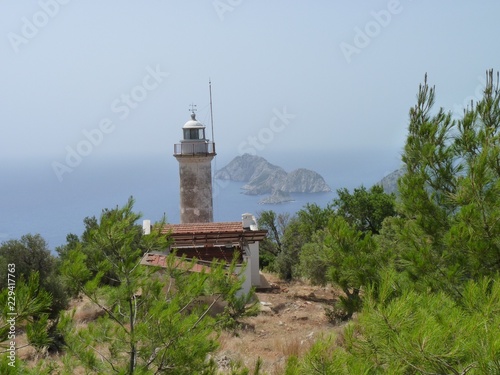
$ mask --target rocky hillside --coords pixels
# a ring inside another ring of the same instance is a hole
[[[248,182],[241,188],[245,190],[245,194],[254,195],[270,194],[274,192],[274,195],[279,194],[280,191],[284,193],[309,193],[328,192],[332,190],[326,183],[321,175],[313,171],[301,168],[288,173],[282,168],[272,164],[262,157],[248,154],[244,154],[235,158],[226,166],[215,173],[215,178],[225,180],[229,180],[243,182]]]
[[[334,334],[341,335],[344,324],[336,325],[329,321],[325,313],[339,297],[340,291],[330,287],[315,286],[299,281],[289,283],[279,280],[275,275],[263,274],[273,288],[267,291],[257,291],[257,297],[260,303],[260,312],[258,316],[245,318],[242,322],[242,329],[235,334],[231,332],[223,332],[220,339],[221,345],[214,358],[219,365],[219,370],[224,374],[231,374],[230,364],[240,362],[250,369],[252,374],[258,357],[262,360],[261,374],[285,374],[286,361],[289,356],[301,356],[305,354],[319,337]]]
[[[262,174],[278,173],[286,176],[286,172],[281,168],[270,163],[264,158],[247,154],[244,155],[236,157],[227,165],[215,173],[215,178],[223,180],[227,180],[243,182],[247,182],[256,179]]]
[[[385,193],[390,194],[395,192],[397,195],[398,187],[397,183],[399,178],[403,175],[405,171],[403,167],[391,173],[386,176],[380,181],[376,184],[383,187]]]
[[[292,193],[299,192],[315,193],[320,192],[326,192],[331,191],[330,187],[326,183],[321,175],[311,170],[301,168],[293,171],[288,174],[279,189],[283,191]]]
[[[279,204],[288,202],[293,201],[293,199],[290,194],[281,190],[274,190],[271,195],[268,196],[264,198],[259,201],[259,204]]]
[[[287,176],[287,173],[280,167],[271,164],[266,162],[266,163],[260,165],[260,167],[255,170],[250,180],[249,179],[247,184],[242,187],[242,189],[246,190],[245,194],[254,195],[259,195],[271,193],[274,190],[280,190],[280,187],[283,183]]]

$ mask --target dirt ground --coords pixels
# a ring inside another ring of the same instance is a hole
[[[258,357],[262,360],[262,373],[273,375],[282,374],[288,357],[292,355],[300,355],[307,351],[320,336],[338,331],[340,327],[329,324],[324,311],[338,297],[331,287],[321,287],[313,286],[300,282],[287,283],[270,274],[264,274],[271,287],[267,290],[258,291],[257,296],[261,305],[261,310],[258,316],[243,319],[244,327],[235,334],[224,332],[220,339],[220,348],[214,356],[222,372],[228,372],[232,363],[240,363],[253,370]]]
[[[338,332],[340,328],[329,323],[325,314],[325,309],[337,298],[337,294],[329,287],[319,287],[300,282],[287,283],[270,274],[262,274],[269,284],[270,288],[257,291],[257,297],[260,302],[260,312],[257,316],[249,317],[242,319],[243,327],[235,332],[223,332],[220,337],[220,349],[212,355],[218,365],[221,374],[230,373],[231,366],[238,363],[248,368],[252,371],[258,358],[262,359],[261,374],[278,375],[283,374],[287,358],[291,355],[301,355],[306,352],[317,339],[323,335]],[[70,309],[76,308],[74,319],[80,325],[84,325],[103,313],[89,301],[85,299],[72,301]],[[37,355],[34,349],[27,344],[26,334],[18,335],[18,346],[22,347],[18,353],[20,359],[33,366],[43,355]],[[83,369],[75,369],[74,375],[84,374]]]

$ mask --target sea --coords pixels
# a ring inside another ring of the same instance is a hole
[[[131,196],[135,199],[134,210],[142,214],[142,218],[158,222],[164,215],[169,223],[179,223],[179,185],[178,164],[172,156],[143,156],[115,158],[90,158],[63,175],[61,182],[54,172],[51,160],[36,160],[12,162],[5,162],[0,165],[0,243],[20,237],[28,233],[39,234],[46,240],[51,251],[66,243],[67,234],[72,233],[80,236],[84,229],[83,218],[92,216],[99,217],[103,209],[123,206]],[[267,160],[289,171],[301,167],[312,169],[321,174],[332,189],[331,192],[311,194],[292,194],[294,201],[275,205],[263,205],[258,203],[264,196],[252,196],[243,194],[242,187],[245,183],[213,180],[214,221],[239,221],[243,213],[259,214],[262,210],[273,210],[278,213],[288,213],[292,215],[309,203],[316,203],[323,208],[336,197],[336,189],[343,188],[353,189],[362,185],[369,187],[400,166],[394,157],[375,165],[374,160],[366,157],[343,157],[332,154],[306,158],[303,154],[293,156],[281,154]],[[213,170],[223,167],[229,160],[215,160]]]

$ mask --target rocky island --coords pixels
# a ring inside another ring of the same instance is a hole
[[[387,175],[378,182],[377,185],[379,185],[383,187],[385,193],[389,194],[393,193],[397,195],[398,193],[398,179],[404,175],[405,173],[405,169],[406,168],[402,167]]]
[[[272,164],[262,157],[248,154],[244,154],[236,157],[227,165],[215,173],[215,178],[223,180],[228,180],[242,182],[247,182],[241,189],[245,190],[244,194],[251,195],[257,195],[272,194],[258,202],[265,204],[273,204],[291,201],[292,199],[289,193],[309,193],[330,192],[331,188],[326,183],[321,175],[314,171],[302,168],[294,170],[288,173],[282,168]]]
[[[262,199],[257,203],[262,204],[279,204],[293,201],[293,199],[290,193],[282,191],[283,190],[274,190],[271,194]]]

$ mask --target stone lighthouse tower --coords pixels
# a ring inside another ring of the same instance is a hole
[[[205,128],[203,124],[196,120],[195,109],[192,105],[191,120],[187,121],[183,127],[183,137],[180,144],[174,144],[174,156],[179,163],[180,185],[180,223],[200,223],[213,222],[212,179],[211,166],[211,162],[215,155],[215,144],[206,139]]]

